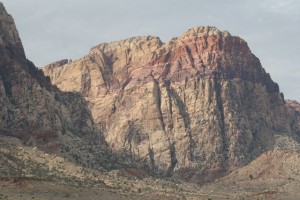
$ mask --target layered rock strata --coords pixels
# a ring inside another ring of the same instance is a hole
[[[291,117],[285,106],[285,101],[277,84],[273,82],[270,76],[262,67],[258,58],[252,54],[246,42],[238,37],[232,36],[226,31],[222,32],[214,27],[195,27],[167,43],[163,43],[159,38],[150,36],[142,37],[136,37],[116,42],[101,44],[93,48],[87,55],[76,61],[68,63],[57,62],[43,68],[45,75],[50,77],[52,83],[63,91],[74,92],[80,92],[87,100],[94,119],[100,129],[104,132],[106,140],[114,151],[128,156],[128,160],[153,173],[169,176],[178,175],[188,180],[202,181],[212,179],[232,169],[247,163],[266,150],[273,149],[275,135],[281,134],[294,136],[290,121]]]

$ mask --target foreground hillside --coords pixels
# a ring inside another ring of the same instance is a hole
[[[12,137],[0,136],[0,163],[1,167],[0,172],[0,198],[15,199],[103,199],[111,200],[132,199],[162,199],[160,200],[175,199],[203,200],[210,199],[282,199],[300,199],[300,193],[298,189],[300,186],[300,157],[298,144],[283,137],[277,138],[276,150],[266,152],[248,165],[233,171],[228,175],[202,186],[185,182],[174,178],[162,179],[150,176],[144,172],[136,169],[130,168],[109,171],[105,170],[92,170],[73,163],[60,156],[45,153],[33,147],[23,146],[20,140]],[[287,146],[293,147],[288,150],[285,147]]]

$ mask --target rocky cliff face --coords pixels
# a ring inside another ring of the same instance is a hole
[[[289,111],[292,117],[292,120],[291,125],[293,130],[299,135],[300,135],[300,103],[294,100],[287,100],[287,104],[286,104]]]
[[[96,127],[89,111],[86,105],[86,101],[78,94],[71,92],[64,93],[52,85],[49,79],[44,76],[42,71],[36,68],[33,63],[26,59],[23,47],[13,19],[6,11],[2,3],[0,3],[0,135],[4,135],[18,137],[25,143],[34,145],[48,152],[60,154],[66,154],[71,159],[76,159],[89,165],[100,163],[102,153],[107,147],[102,134]],[[88,148],[90,143],[96,140],[97,138],[97,146],[98,150],[89,158],[82,156],[79,152],[81,147],[82,155],[89,152]]]
[[[64,91],[76,91],[84,95],[89,104],[94,119],[100,129],[104,132],[106,140],[114,151],[127,155],[129,160],[154,173],[166,175],[178,175],[189,180],[209,180],[227,171],[245,164],[266,150],[272,149],[275,142],[275,136],[283,134],[294,137],[290,115],[286,108],[283,95],[279,92],[279,88],[261,66],[259,59],[252,54],[245,41],[238,37],[232,36],[226,31],[222,32],[213,27],[197,27],[189,30],[179,37],[173,39],[167,43],[163,43],[158,37],[136,37],[125,40],[95,46],[85,57],[70,63],[56,63],[43,68],[45,75],[50,77],[52,83]]]

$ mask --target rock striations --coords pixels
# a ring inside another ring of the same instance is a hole
[[[179,37],[173,39],[167,43],[163,43],[159,38],[150,36],[144,37],[136,37],[125,40],[95,46],[87,55],[80,59],[72,62],[63,61],[54,63],[43,68],[44,74],[50,77],[52,83],[65,92],[80,92],[87,100],[95,122],[104,134],[109,146],[116,152],[127,156],[129,162],[133,163],[152,173],[168,176],[179,176],[191,181],[209,181],[235,168],[245,165],[265,151],[272,149],[275,143],[276,136],[283,134],[296,139],[296,127],[291,125],[292,118],[277,84],[273,82],[269,75],[262,67],[258,58],[252,54],[246,42],[239,37],[231,36],[227,31],[223,32],[214,27],[197,27],[189,30]]]
[[[289,149],[288,143],[296,149],[299,145],[300,124],[299,103],[292,101],[285,102],[277,84],[273,82],[270,76],[262,67],[259,60],[251,52],[245,41],[238,37],[232,36],[226,31],[223,32],[214,27],[198,27],[190,29],[181,36],[164,44],[159,38],[150,36],[132,38],[116,42],[101,44],[92,48],[88,55],[76,61],[62,60],[51,64],[39,70],[27,59],[17,30],[12,18],[0,2],[0,137],[12,136],[19,138],[25,144],[35,146],[44,151],[57,154],[88,167],[95,168],[112,166],[111,151],[126,159],[126,166],[138,167],[153,174],[178,177],[197,182],[207,182],[247,164],[264,152],[275,149],[284,150]]]
[[[50,80],[44,76],[42,71],[36,68],[33,63],[26,59],[23,47],[13,19],[6,11],[2,3],[0,1],[0,135],[12,136],[20,138],[23,142],[37,146],[47,152],[56,153],[60,154],[65,152],[71,160],[76,158],[83,163],[92,164],[101,163],[101,152],[107,149],[107,145],[102,134],[96,127],[89,111],[86,105],[86,101],[82,98],[80,94],[72,92],[62,92],[51,84]],[[76,149],[81,147],[82,154],[87,153],[87,144],[96,139],[97,137],[97,145],[98,149],[95,152],[95,157],[87,158],[79,154],[80,149]]]

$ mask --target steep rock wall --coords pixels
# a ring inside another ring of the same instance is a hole
[[[285,101],[277,84],[273,82],[270,76],[262,67],[259,60],[252,54],[245,41],[238,37],[232,36],[226,31],[222,32],[214,27],[195,27],[167,43],[162,43],[159,38],[150,36],[144,37],[136,37],[116,42],[98,45],[90,50],[89,54],[80,59],[70,63],[47,66],[43,68],[45,75],[50,77],[52,83],[64,91],[76,91],[84,95],[89,104],[94,119],[100,129],[104,132],[106,140],[114,151],[128,156],[128,161],[134,163],[151,172],[168,176],[175,175],[194,181],[210,180],[225,173],[230,170],[246,164],[266,150],[273,149],[275,135],[282,134],[292,137],[296,137],[291,126],[291,117],[285,106]]]
[[[71,159],[75,160],[89,166],[100,166],[106,160],[105,155],[108,150],[108,146],[104,139],[103,134],[96,127],[90,111],[84,98],[77,93],[71,92],[62,92],[56,87],[51,85],[49,78],[45,77],[40,69],[36,68],[33,63],[26,59],[25,52],[13,19],[6,11],[2,3],[0,1],[0,135],[12,136],[20,138],[24,143],[36,146],[50,153],[64,154]],[[90,157],[85,156],[90,153]]]

